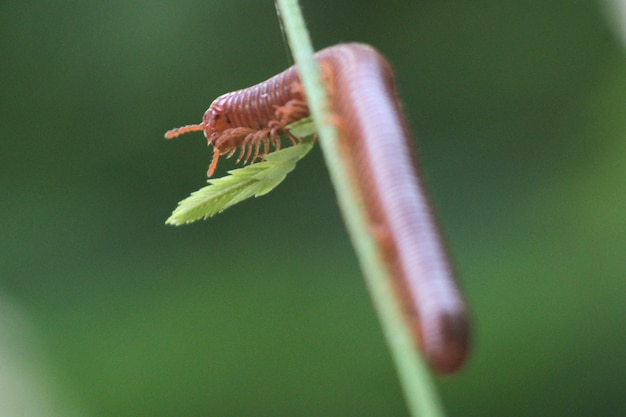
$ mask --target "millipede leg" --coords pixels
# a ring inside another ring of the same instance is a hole
[[[220,152],[218,148],[214,148],[213,158],[207,172],[207,177],[211,177],[213,174],[217,166],[218,161],[220,156]]]
[[[255,144],[255,150],[254,155],[252,159],[252,163],[253,162],[259,157],[260,144],[261,146],[261,141],[257,141]]]

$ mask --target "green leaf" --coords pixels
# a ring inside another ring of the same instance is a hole
[[[266,155],[264,161],[229,171],[229,176],[208,180],[209,185],[194,192],[187,198],[181,201],[170,217],[166,220],[166,224],[175,225],[180,225],[211,217],[231,206],[253,196],[258,197],[268,193],[284,180],[287,174],[295,168],[297,162],[302,158],[312,149],[313,139],[306,139],[302,143]]]

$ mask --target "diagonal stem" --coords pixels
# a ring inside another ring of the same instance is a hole
[[[338,132],[330,122],[325,90],[321,81],[319,70],[313,57],[313,50],[297,0],[276,0],[286,33],[306,94],[307,99],[320,139],[320,143],[349,233],[363,271],[369,291],[377,312],[398,373],[411,415],[415,417],[443,417],[444,413],[429,372],[421,356],[415,348],[408,328],[402,316],[400,304],[391,287],[391,280],[382,262],[382,258],[365,222],[365,214],[357,201],[357,192],[352,187],[346,167],[340,157]]]

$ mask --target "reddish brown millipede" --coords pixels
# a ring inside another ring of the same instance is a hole
[[[452,372],[459,368],[466,357],[469,335],[466,308],[455,282],[445,250],[419,177],[412,151],[412,142],[396,94],[393,74],[387,61],[370,46],[359,44],[343,44],[319,51],[315,56],[323,71],[333,115],[340,132],[342,158],[349,167],[352,180],[367,214],[368,223],[388,269],[394,280],[394,287],[402,302],[406,319],[412,329],[415,341],[421,348],[430,366],[441,372]],[[239,160],[253,161],[266,155],[272,147],[280,147],[280,135],[285,136],[295,143],[298,139],[285,129],[291,123],[310,116],[295,66],[257,85],[217,97],[206,112],[201,123],[170,130],[165,135],[168,140],[187,132],[202,130],[215,152],[207,174],[212,176],[220,155],[230,156],[239,150]]]
[[[201,123],[185,126],[166,132],[165,137],[171,139],[187,132],[202,130],[205,136],[214,149],[213,159],[207,173],[210,178],[214,172],[220,155],[232,156],[239,148],[240,152],[238,160],[253,161],[267,154],[272,144],[275,148],[280,148],[280,136],[285,135],[295,144],[297,138],[290,134],[285,128],[288,124],[309,116],[309,112],[295,68],[295,66],[255,86],[222,95],[213,102],[205,113]]]

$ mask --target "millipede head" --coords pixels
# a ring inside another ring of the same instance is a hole
[[[206,131],[207,137],[213,132],[221,132],[227,129],[232,128],[229,118],[228,118],[224,108],[222,105],[214,102],[211,105],[205,113],[203,117],[203,123],[210,131]]]

